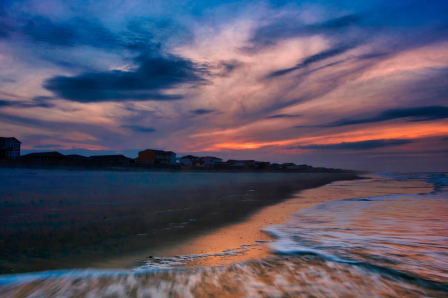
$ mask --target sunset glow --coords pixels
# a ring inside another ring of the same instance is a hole
[[[349,165],[358,169],[392,170],[386,162],[377,162],[373,156],[390,153],[403,160],[403,170],[410,152],[422,157],[418,161],[423,171],[440,152],[448,152],[448,72],[447,5],[441,1],[422,1],[392,4],[382,1],[362,4],[355,1],[339,3],[336,10],[325,4],[295,2],[249,1],[238,2],[214,1],[200,4],[182,0],[170,5],[163,1],[99,1],[80,5],[75,1],[10,1],[6,0],[0,14],[0,135],[16,137],[22,141],[25,151],[48,150],[89,155],[118,152],[135,158],[138,151],[149,148],[171,150],[179,154],[216,154],[223,158],[245,158],[283,162],[311,163],[337,167]],[[340,149],[323,145],[372,141],[381,142],[374,146]],[[448,166],[448,158],[437,162],[441,168]],[[402,156],[395,154],[396,147],[401,150]],[[383,7],[390,6],[385,13]]]

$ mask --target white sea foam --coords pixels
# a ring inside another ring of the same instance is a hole
[[[401,179],[419,179],[434,183],[434,192],[422,195],[392,195],[350,199],[324,203],[299,212],[283,225],[268,226],[263,229],[278,239],[268,244],[275,254],[264,259],[213,267],[184,267],[187,263],[201,258],[233,256],[246,253],[250,247],[265,244],[265,240],[214,254],[181,255],[170,258],[158,257],[133,270],[68,270],[0,276],[0,297],[16,297],[20,294],[25,297],[206,297],[214,296],[231,297],[419,297],[448,297],[448,236],[447,179],[446,174],[419,174],[408,178],[404,176],[387,178],[392,184]]]

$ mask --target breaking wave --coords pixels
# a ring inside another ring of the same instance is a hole
[[[187,267],[182,266],[195,259],[213,255],[188,255],[171,258],[156,258],[133,270],[81,270],[59,271],[12,275],[0,277],[0,295],[6,297],[448,297],[448,176],[444,173],[422,174],[400,174],[383,176],[391,182],[405,180],[426,181],[434,185],[434,190],[428,193],[415,195],[397,194],[330,201],[295,213],[284,225],[268,226],[263,229],[277,239],[267,244],[274,254],[262,259],[221,266]],[[225,251],[221,255],[243,254],[251,245],[246,245],[236,249]]]

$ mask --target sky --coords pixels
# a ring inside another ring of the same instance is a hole
[[[187,154],[277,162],[291,162],[329,167],[383,172],[424,171],[448,171],[448,1],[419,0],[415,1],[353,1],[272,1],[106,0],[89,1],[85,0],[0,0],[0,136],[18,138],[22,143],[22,154],[39,151],[55,151],[91,155],[119,153],[131,157],[148,148],[174,151],[180,156]]]

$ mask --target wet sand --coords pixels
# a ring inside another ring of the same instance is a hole
[[[209,244],[195,243],[188,245],[189,241],[199,236],[213,234],[224,227],[241,224],[261,208],[278,204],[300,190],[321,186],[332,181],[356,179],[356,174],[304,173],[187,173],[151,172],[145,173],[123,172],[81,171],[5,169],[0,172],[2,184],[0,196],[0,273],[24,272],[76,268],[130,268],[136,266],[136,260],[164,254],[165,249],[172,247],[175,254],[185,254],[190,252],[187,246],[204,251],[217,251],[223,247],[215,239],[207,240]],[[240,242],[225,238],[231,249],[248,241],[263,239],[258,228],[266,223],[261,218],[265,217],[267,223],[273,222],[269,214],[260,216],[260,222],[253,225],[252,231],[241,235],[230,233]],[[293,211],[287,211],[278,217],[278,222]],[[247,230],[246,226],[235,230]],[[176,247],[183,247],[179,252]]]
[[[447,297],[442,287],[424,282],[420,283],[390,275],[389,271],[381,272],[375,266],[372,271],[368,267],[335,262],[313,255],[274,255],[262,246],[248,246],[247,253],[229,257],[210,257],[187,263],[180,268],[167,270],[91,270],[62,273],[60,276],[43,273],[33,276],[22,275],[25,279],[21,282],[6,279],[8,283],[0,286],[0,295],[11,297],[26,297],[30,295],[48,297],[217,297],[396,297]],[[224,226],[199,233],[194,237],[179,239],[149,249],[145,252],[167,257],[186,254],[215,253],[244,244],[262,239],[270,239],[268,235],[259,232],[259,228],[271,224],[281,224],[296,211],[330,200],[367,197],[371,196],[406,193],[411,194],[426,193],[434,189],[427,183],[400,182],[397,186],[383,179],[365,180],[358,180],[334,182],[321,187],[295,192],[288,200],[262,208],[241,220]],[[111,259],[105,263],[96,263],[97,266],[121,267],[132,260],[128,258]],[[134,260],[136,266],[143,264]]]
[[[206,231],[189,239],[175,240],[131,256],[112,259],[102,263],[96,263],[93,267],[122,268],[134,262],[134,267],[138,267],[157,257],[167,258],[188,255],[218,254],[230,250],[238,253],[234,255],[201,257],[185,263],[185,266],[213,266],[262,258],[271,255],[268,242],[274,239],[267,233],[263,232],[262,228],[271,225],[283,224],[296,212],[327,201],[374,196],[389,194],[410,194],[425,193],[433,190],[431,185],[423,186],[403,182],[400,188],[391,188],[390,185],[376,183],[375,188],[369,187],[369,180],[352,180],[335,182],[316,188],[302,190],[291,195],[289,199],[271,206],[264,207],[244,219],[219,228]]]

